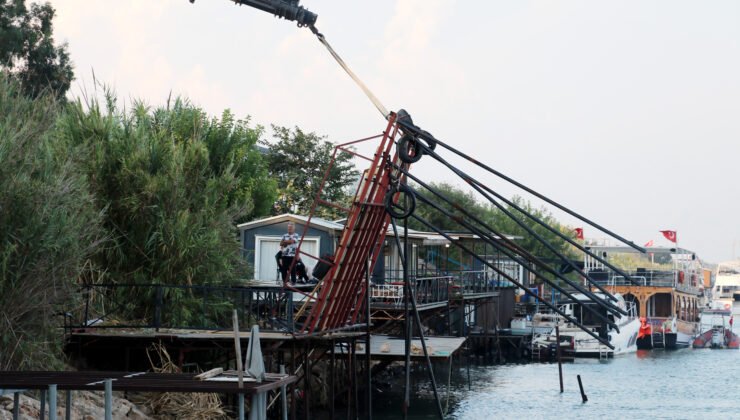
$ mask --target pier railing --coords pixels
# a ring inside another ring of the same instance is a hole
[[[88,284],[81,289],[82,305],[65,313],[65,326],[66,330],[105,328],[131,328],[217,330],[230,330],[232,323],[232,310],[236,309],[240,319],[240,326],[246,329],[255,324],[265,330],[282,331],[293,331],[293,303],[292,292],[284,290],[280,287],[239,287],[191,285],[123,284]]]
[[[439,276],[437,277],[424,277],[411,279],[411,287],[418,305],[434,304],[449,301],[451,291],[453,284],[452,277],[448,276]],[[404,285],[402,281],[397,281],[378,285],[371,286],[371,296],[374,306],[388,306],[395,307],[404,305]]]
[[[461,270],[439,271],[420,271],[415,274],[410,275],[410,280],[419,279],[425,279],[441,277],[449,278],[461,294],[479,294],[492,292],[499,288],[514,287],[513,283],[494,273],[484,270]],[[402,284],[403,280],[403,272],[400,270],[385,270],[384,284]]]
[[[512,283],[497,278],[493,278],[485,271],[476,271],[467,270],[445,273],[426,273],[420,277],[410,276],[411,286],[418,304],[431,304],[445,302],[451,299],[467,296],[491,293],[502,287],[513,287]],[[371,296],[375,306],[402,305],[404,301],[404,290],[402,277],[386,272],[386,283],[373,285],[371,289]]]

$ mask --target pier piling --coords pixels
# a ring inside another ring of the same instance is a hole
[[[582,402],[585,403],[589,400],[588,399],[585,393],[580,375],[577,375],[577,378],[581,394],[582,398]]]
[[[559,377],[560,393],[564,392],[563,382],[562,365],[561,352],[560,339],[559,330],[559,326],[556,325],[555,329],[556,333],[556,340],[557,346],[556,350],[558,365]],[[579,384],[580,382],[580,375],[579,377]],[[583,394],[583,391],[581,386],[581,390]]]

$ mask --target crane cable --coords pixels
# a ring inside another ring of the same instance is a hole
[[[318,40],[322,43],[337,62],[362,90],[368,98],[382,115],[384,119],[388,119],[389,113],[386,108],[375,95],[362,81],[349,67],[341,57],[339,56],[326,39],[323,34],[320,33],[315,26],[311,25],[309,27],[313,33],[317,36]]]

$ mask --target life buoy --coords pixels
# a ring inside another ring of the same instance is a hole
[[[683,283],[684,282],[684,278],[685,276],[683,271],[679,271],[678,275],[678,279],[679,283]]]

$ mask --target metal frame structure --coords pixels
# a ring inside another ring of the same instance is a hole
[[[375,136],[336,146],[329,166],[325,172],[324,178],[319,188],[297,249],[296,254],[326,262],[319,257],[302,252],[301,246],[319,205],[326,205],[348,211],[345,227],[342,232],[330,271],[312,294],[306,294],[309,298],[301,313],[307,308],[308,313],[300,328],[300,333],[311,334],[356,327],[361,320],[363,311],[367,303],[368,283],[366,279],[369,269],[375,265],[389,224],[389,218],[385,209],[384,203],[392,182],[397,181],[399,174],[398,168],[408,169],[410,165],[402,163],[396,154],[391,154],[399,128],[396,114],[391,112],[386,129],[381,136]],[[370,161],[370,167],[364,172],[356,193],[349,209],[327,201],[322,198],[323,190],[338,152],[345,152]],[[366,157],[348,148],[356,143],[379,138],[380,142],[372,158]],[[294,289],[288,284],[284,284],[285,289]]]

